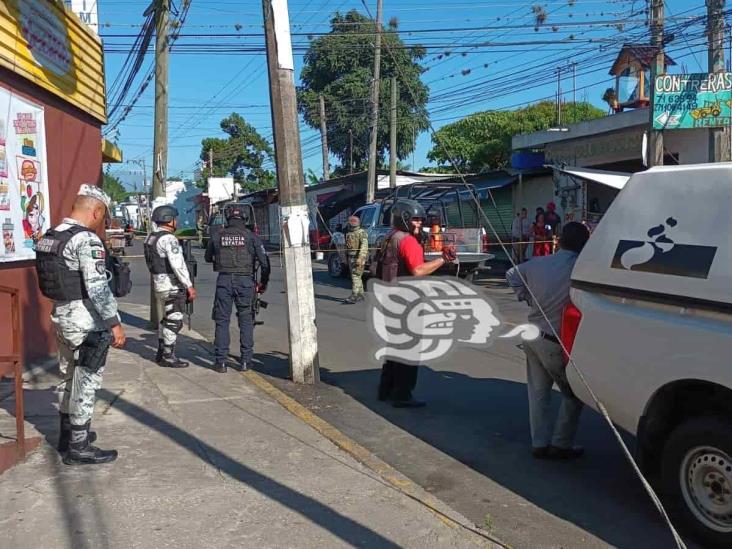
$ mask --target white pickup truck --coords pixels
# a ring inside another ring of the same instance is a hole
[[[441,245],[446,242],[455,244],[459,261],[442,269],[436,274],[455,274],[469,279],[488,261],[495,257],[488,252],[488,238],[486,230],[482,226],[481,214],[476,203],[472,198],[475,194],[463,184],[445,183],[424,183],[401,186],[395,189],[390,196],[380,201],[362,206],[353,213],[361,219],[361,226],[368,232],[369,252],[366,267],[367,272],[377,250],[390,231],[390,209],[396,199],[403,198],[416,199],[424,206],[427,216],[423,229],[425,233],[425,260],[429,261],[441,256]],[[345,247],[345,234],[337,232],[333,234],[331,251],[328,256],[328,272],[333,277],[347,276],[348,271]]]
[[[632,176],[611,206],[580,255],[572,273],[570,298],[573,304],[564,314],[561,337],[578,367],[614,422],[637,437],[637,452],[642,468],[656,480],[673,516],[693,530],[706,546],[732,547],[732,339],[732,254],[729,206],[732,202],[732,163],[659,167]],[[577,396],[592,407],[597,405],[575,370],[569,367],[567,376]]]

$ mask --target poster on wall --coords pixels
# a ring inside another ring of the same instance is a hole
[[[47,172],[44,112],[43,108],[12,94],[7,90],[0,88],[0,223],[2,227],[2,244],[0,248],[0,262],[35,260],[34,244],[49,227],[50,214]]]

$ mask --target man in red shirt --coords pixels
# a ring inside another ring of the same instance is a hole
[[[424,257],[424,250],[420,242],[422,231],[422,225],[426,216],[423,206],[417,200],[399,199],[391,208],[391,224],[392,230],[387,237],[383,246],[379,267],[381,279],[386,282],[394,282],[398,277],[413,276],[427,276],[456,259],[455,250],[453,245],[443,246],[443,256],[426,263]],[[417,382],[418,366],[387,360],[382,367],[381,379],[378,394],[380,400],[391,400],[394,407],[421,407],[426,403],[413,399],[412,392]]]

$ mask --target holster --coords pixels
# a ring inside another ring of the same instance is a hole
[[[92,372],[98,372],[105,364],[109,349],[113,339],[110,331],[99,331],[97,332],[90,332],[80,346],[79,351],[78,365]]]

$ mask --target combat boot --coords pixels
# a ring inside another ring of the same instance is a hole
[[[60,416],[60,422],[59,437],[57,449],[60,453],[68,452],[71,435],[71,426],[69,414],[61,413]],[[97,437],[96,433],[92,431],[88,431],[88,439],[91,444],[96,441]]]
[[[164,344],[162,339],[158,339],[158,347],[155,362],[159,364],[162,361],[164,352]]]
[[[215,362],[212,369],[216,372],[222,374],[227,373],[227,367],[225,362]]]
[[[175,354],[175,346],[165,346],[162,358],[159,363],[161,367],[176,368],[186,368],[190,365],[188,363],[178,358]]]
[[[248,364],[245,360],[240,360],[238,367],[238,370],[241,372],[245,372],[249,369]]]
[[[80,426],[71,425],[71,432],[69,446],[68,450],[63,458],[63,462],[67,465],[100,464],[112,462],[117,459],[119,453],[115,450],[103,450],[91,445],[88,435],[88,430],[91,422],[87,422],[87,424]]]
[[[357,297],[355,294],[351,294],[350,296],[343,300],[342,304],[355,304],[357,299]]]

